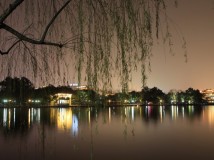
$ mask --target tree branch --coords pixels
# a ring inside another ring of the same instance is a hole
[[[57,12],[52,18],[46,27],[41,39],[41,41],[44,41],[48,31],[50,27],[53,23],[57,17],[62,11],[71,1],[72,0],[68,0]]]
[[[14,42],[8,50],[4,52],[0,50],[0,54],[3,55],[4,55],[8,54],[13,47],[20,42],[22,41],[20,40],[16,40],[18,41]]]
[[[17,0],[15,1],[11,4],[9,6],[0,17],[0,24],[3,23],[6,18],[20,5],[24,0]]]
[[[28,37],[23,34],[20,33],[14,29],[7,25],[3,23],[1,25],[2,30],[3,29],[4,29],[14,35],[19,39],[23,41],[24,41],[28,42],[32,44],[45,45],[49,45],[58,47],[62,48],[63,46],[64,45],[60,43],[56,43],[42,40],[36,40]]]
[[[45,41],[45,39],[49,29],[54,22],[55,20],[58,16],[71,1],[72,0],[67,0],[64,5],[60,8],[52,18],[48,24],[47,25],[44,31],[40,40],[38,40],[31,38],[28,37],[22,33],[19,32],[13,28],[4,23],[3,23],[6,18],[25,0],[16,0],[14,3],[10,4],[8,8],[0,17],[0,29],[3,29],[7,31],[16,36],[19,40],[12,44],[10,48],[6,51],[5,52],[0,50],[0,55],[4,55],[9,53],[13,47],[21,41],[24,41],[32,44],[41,45],[46,45],[55,46],[61,48],[65,45],[64,44],[47,41]]]

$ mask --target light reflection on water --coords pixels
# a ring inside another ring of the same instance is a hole
[[[167,159],[172,155],[179,153],[178,158],[190,158],[199,159],[214,158],[214,154],[212,150],[214,143],[213,137],[214,133],[214,106],[207,106],[203,107],[195,106],[147,106],[143,107],[137,106],[134,107],[130,106],[128,107],[93,108],[91,107],[83,108],[79,107],[69,108],[0,108],[0,156],[9,159],[74,159],[142,159],[150,159],[164,157]]]

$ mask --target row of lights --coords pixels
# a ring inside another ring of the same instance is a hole
[[[133,100],[129,101],[126,99],[125,98],[124,103],[134,103],[137,101]],[[175,104],[178,102],[175,100],[171,100],[171,104]],[[192,104],[194,102],[190,100],[189,99],[187,103],[190,104]],[[161,98],[159,101],[160,104],[163,104],[163,100]],[[146,100],[146,104],[151,104],[151,102],[147,102]],[[109,98],[108,102],[111,103],[112,102]],[[182,100],[182,104],[183,103],[186,101]],[[141,102],[141,101],[140,100],[140,102]]]
[[[2,102],[5,103],[15,103],[16,101],[17,100],[7,99],[3,99]]]
[[[27,101],[30,103],[40,103],[42,101],[38,100],[30,99]]]
[[[5,103],[16,103],[16,100],[8,99],[3,99],[2,102]],[[41,101],[42,100],[33,99],[29,99],[28,102],[31,103],[40,103]]]

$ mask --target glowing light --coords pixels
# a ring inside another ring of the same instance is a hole
[[[29,108],[28,113],[28,127],[30,127],[31,117],[31,113]]]
[[[133,106],[131,112],[132,110],[132,121],[134,121],[134,108]]]
[[[160,111],[159,109],[160,115],[160,119],[162,124],[163,115],[162,112],[163,114],[163,109],[161,105],[160,107]]]
[[[15,124],[16,115],[15,117],[16,112],[16,108],[14,108],[14,114],[13,112],[14,116],[14,126]]]
[[[185,116],[184,107],[182,107],[182,115],[184,119]]]
[[[41,115],[40,111],[40,107],[38,110],[38,114],[37,112],[38,116],[37,115],[38,119],[37,119],[39,123],[40,121],[40,113]]]
[[[42,101],[38,100],[35,100],[36,103],[40,103]]]
[[[34,99],[30,99],[29,98],[28,103],[40,103],[41,101],[42,100]]]
[[[160,98],[159,103],[162,104],[163,102],[162,98],[161,100]]]
[[[34,110],[35,109],[31,108],[31,116],[32,114],[31,118],[31,122],[33,122],[34,114]]]
[[[109,106],[109,124],[111,121],[111,108]]]
[[[7,99],[3,99],[3,103],[7,103],[9,101]]]
[[[71,105],[71,100],[72,94],[66,93],[58,93],[54,95],[54,96],[58,97],[50,103],[53,105]]]
[[[172,105],[171,108],[171,115],[172,119],[176,119],[178,115],[178,108],[176,106]]]
[[[3,111],[3,126],[6,126],[7,124],[7,111],[6,107]]]
[[[10,128],[11,122],[11,109],[9,109],[8,118],[8,128]]]
[[[58,128],[64,130],[70,129],[72,125],[72,111],[69,107],[69,109],[62,108],[56,113],[58,114],[57,118],[58,116],[57,122]]]
[[[88,115],[89,125],[91,121],[91,117],[90,113],[91,111],[89,109]]]
[[[71,83],[70,86],[73,87],[77,87],[78,85],[78,83]]]

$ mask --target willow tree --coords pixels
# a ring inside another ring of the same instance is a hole
[[[139,64],[141,65],[142,83],[144,83],[146,78],[146,69],[149,65],[154,37],[158,38],[161,18],[164,20],[165,28],[165,37],[169,45],[171,45],[170,32],[169,34],[165,0],[59,0],[1,0],[0,5],[0,61],[1,65],[0,74],[7,76],[25,76],[40,82],[43,80],[50,82],[67,82],[71,77],[69,73],[73,67],[76,71],[79,83],[81,82],[84,78],[91,87],[105,89],[111,85],[112,77],[118,76],[123,90],[127,90],[132,71],[138,68]]]

